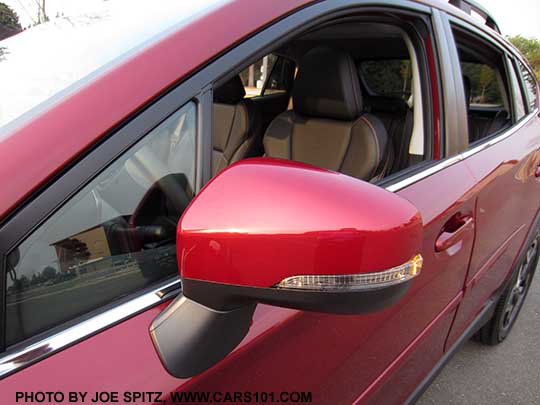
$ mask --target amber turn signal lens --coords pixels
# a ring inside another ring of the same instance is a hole
[[[331,292],[346,291],[357,291],[377,289],[403,283],[419,275],[422,269],[423,259],[421,255],[417,254],[410,260],[400,265],[384,271],[368,273],[337,275],[301,275],[289,277],[283,280],[275,286],[276,288],[306,290],[314,290]]]

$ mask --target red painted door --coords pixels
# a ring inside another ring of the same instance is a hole
[[[399,303],[385,310],[367,315],[333,315],[298,311],[258,305],[249,333],[236,350],[214,367],[190,379],[177,379],[169,375],[162,366],[152,344],[148,331],[151,322],[166,305],[162,304],[72,346],[0,381],[0,403],[14,403],[15,391],[80,391],[92,393],[98,391],[128,392],[133,391],[159,391],[164,393],[182,391],[222,392],[243,391],[263,391],[277,394],[281,391],[310,391],[314,403],[349,403],[356,400],[369,400],[374,403],[401,403],[443,354],[444,343],[457,305],[461,298],[474,237],[473,231],[469,227],[455,242],[436,252],[436,244],[443,232],[452,233],[455,216],[474,215],[473,191],[476,183],[463,161],[448,166],[441,165],[435,173],[396,192],[418,207],[424,222],[424,238],[422,252],[424,263],[422,274],[414,280],[410,289]]]
[[[457,306],[462,296],[462,287],[467,271],[474,238],[474,227],[467,227],[448,248],[436,251],[436,245],[443,232],[451,233],[457,231],[460,226],[453,223],[456,215],[460,217],[474,216],[474,201],[471,191],[475,186],[475,182],[463,162],[458,162],[398,192],[398,194],[406,198],[418,208],[424,221],[424,240],[423,247],[424,267],[420,277],[413,286],[412,290],[399,305],[401,310],[396,317],[399,327],[393,330],[389,324],[386,338],[391,340],[390,335],[394,333],[394,341],[407,339],[408,344],[400,346],[400,352],[392,364],[364,396],[373,395],[371,399],[372,403],[397,403],[406,399],[407,394],[414,389],[442,356],[446,337],[448,332]]]
[[[468,151],[463,154],[465,163],[477,183],[472,193],[477,201],[475,210],[476,224],[476,236],[470,267],[464,287],[464,298],[459,307],[447,344],[447,349],[452,345],[481,310],[486,301],[499,289],[509,274],[524,242],[540,205],[540,183],[535,174],[540,163],[540,121],[535,111],[527,115],[518,81],[511,63],[504,55],[505,50],[493,41],[478,42],[479,49],[491,52],[489,68],[485,61],[472,59],[456,60],[455,65],[460,64],[463,75],[469,80],[468,93],[473,104],[468,105],[467,115],[461,118],[469,121],[469,136],[471,143]],[[474,68],[491,69],[496,73],[492,86],[493,99],[489,100],[479,97],[478,78],[471,76]],[[457,55],[463,55],[463,51],[475,41],[481,40],[478,36],[457,25],[451,24]],[[491,108],[513,118],[497,122],[497,116],[487,121],[492,124],[485,131],[475,131],[481,112]],[[529,110],[535,109],[537,105],[532,105]]]
[[[404,298],[396,305],[383,311],[368,315],[334,315],[288,310],[261,305],[257,308],[250,332],[237,349],[218,365],[191,379],[176,379],[167,374],[156,355],[148,333],[149,324],[163,306],[152,309],[12,375],[0,381],[0,402],[11,403],[17,390],[31,390],[92,391],[214,391],[311,391],[315,403],[334,401],[341,403],[372,397],[374,401],[402,401],[442,355],[444,342],[464,280],[473,239],[472,233],[466,233],[459,243],[446,251],[435,253],[435,243],[445,223],[457,212],[472,213],[473,203],[467,196],[474,183],[463,163],[457,163],[398,192],[417,206],[423,216],[425,227],[423,254],[425,267]]]
[[[535,116],[521,128],[505,139],[467,158],[466,163],[478,183],[473,193],[478,197],[476,209],[477,231],[474,251],[472,256],[470,270],[466,280],[464,301],[460,305],[452,331],[449,337],[448,346],[452,344],[481,309],[486,300],[492,295],[505,279],[509,272],[531,226],[540,204],[540,182],[534,174],[540,162],[540,120]]]

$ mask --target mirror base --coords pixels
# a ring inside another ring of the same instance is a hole
[[[238,345],[248,332],[256,305],[252,303],[230,311],[219,311],[200,304],[180,294],[150,325],[150,334],[157,352],[164,366],[171,375],[180,378],[187,378],[206,370],[224,358]]]

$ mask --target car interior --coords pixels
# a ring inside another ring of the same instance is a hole
[[[501,54],[490,47],[470,38],[464,33],[458,30],[454,30],[462,70],[469,129],[469,143],[471,144],[497,133],[511,125],[511,119],[508,95],[506,93],[507,85],[503,58]]]
[[[431,158],[431,98],[422,38],[430,34],[428,30],[419,31],[415,20],[379,15],[322,25],[280,46],[262,59],[250,61],[216,82],[213,89],[212,174],[216,175],[229,165],[249,157],[261,157],[289,159],[336,171],[366,181],[375,182],[406,171]],[[176,250],[176,227],[182,214],[195,194],[197,105],[191,100],[168,117],[80,190],[9,255],[9,275],[6,300],[9,310],[7,343],[13,344],[72,318],[93,310],[119,297],[177,273]],[[62,313],[51,313],[45,317],[33,317],[35,301],[25,299],[26,295],[48,294],[59,289],[63,291],[56,298],[69,304]],[[105,276],[118,278],[114,289],[92,292]],[[73,301],[70,285],[76,285],[88,292],[86,299]]]
[[[405,29],[394,21],[373,22],[373,18],[321,26],[272,51],[273,68],[266,75],[260,62],[215,84],[214,91],[213,143],[213,176],[227,166],[245,158],[260,156],[293,160],[340,172],[362,180],[374,182],[430,158],[425,137],[429,129],[429,119],[422,119],[428,104],[421,101],[427,90],[424,81],[426,75],[420,68],[423,57],[418,50],[416,30]],[[257,80],[260,89],[254,88],[254,79],[249,84],[249,69],[260,65],[261,80]]]

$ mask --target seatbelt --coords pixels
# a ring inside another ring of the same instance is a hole
[[[413,113],[412,109],[407,109],[402,135],[400,143],[400,147],[394,162],[394,165],[391,172],[395,173],[407,167],[408,163],[408,155],[409,145],[411,141],[413,125]]]

